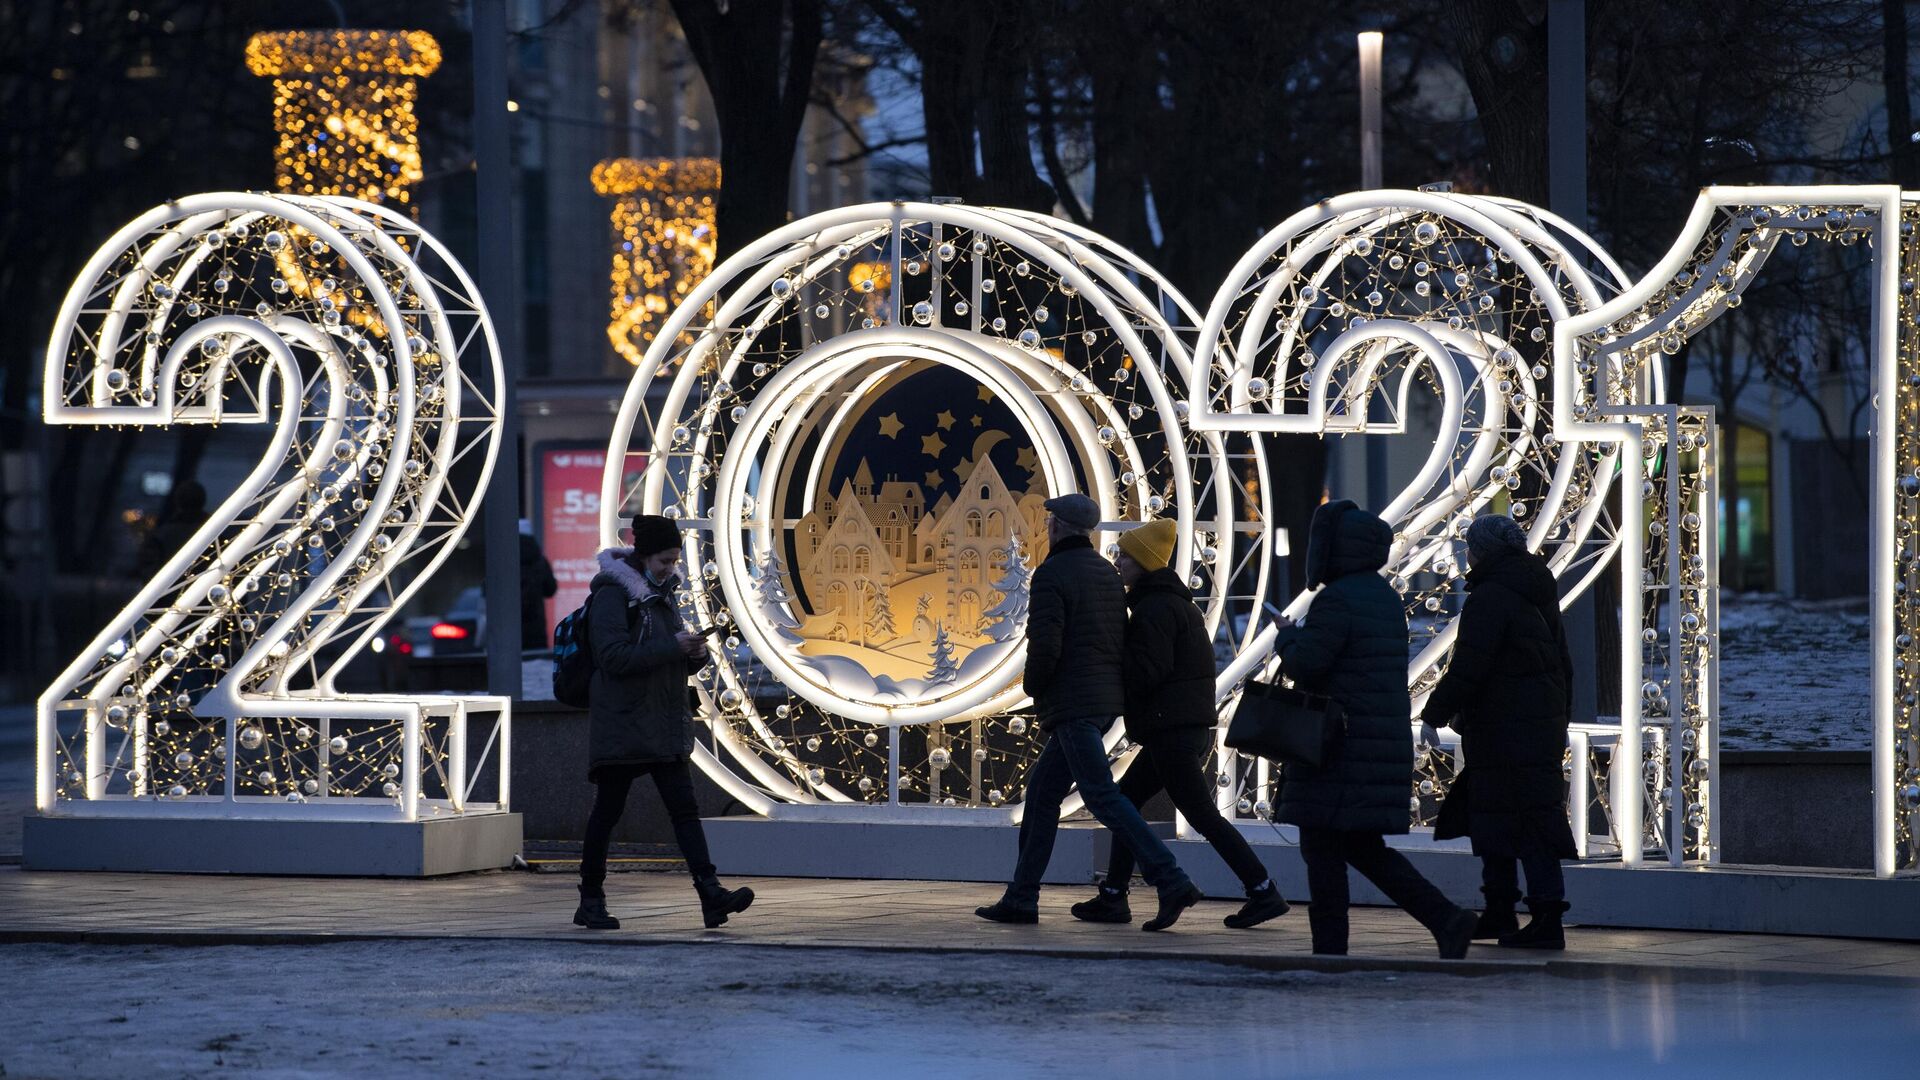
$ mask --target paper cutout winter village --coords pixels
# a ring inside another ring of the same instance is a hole
[[[921,485],[892,478],[877,483],[865,459],[837,492],[794,523],[795,577],[805,592],[805,609],[789,593],[778,554],[762,553],[755,573],[758,607],[794,661],[836,686],[867,696],[911,698],[938,697],[943,684],[967,683],[969,673],[991,667],[1018,644],[1025,627],[1030,569],[1045,555],[1044,496],[1011,491],[987,454],[971,464],[957,495],[944,494],[929,508]]]

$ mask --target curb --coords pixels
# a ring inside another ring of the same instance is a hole
[[[691,938],[614,933],[451,935],[437,933],[292,931],[233,932],[124,930],[46,930],[0,929],[0,944],[150,945],[195,948],[223,946],[309,946],[387,941],[474,943],[506,942],[617,947],[647,947],[681,945],[800,950],[834,950],[931,955],[999,955],[1078,960],[1161,960],[1209,964],[1272,973],[1394,973],[1484,977],[1530,973],[1569,979],[1629,978],[1679,982],[1837,983],[1920,986],[1920,977],[1855,971],[1831,973],[1623,962],[1614,960],[1546,959],[1457,960],[1301,954],[1266,955],[1201,951],[1129,951],[1124,949],[1027,947],[990,943],[942,947],[798,940],[778,941],[730,939],[721,931],[705,931]]]

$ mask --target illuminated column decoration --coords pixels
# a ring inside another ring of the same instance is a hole
[[[638,364],[663,321],[712,270],[716,253],[715,202],[720,181],[719,163],[712,158],[652,159],[615,158],[599,163],[591,173],[595,192],[615,198],[612,219],[614,243],[611,277],[611,320],[607,332],[614,347],[629,363]]]
[[[426,31],[380,30],[290,30],[255,34],[246,45],[246,63],[253,74],[274,79],[276,187],[281,193],[299,195],[344,195],[371,202],[406,206],[410,187],[423,177],[416,112],[417,80],[432,74],[442,61],[439,43]]]
[[[74,282],[54,327],[43,383],[48,424],[158,426],[233,423],[266,427],[262,457],[238,487],[57,678],[38,702],[37,807],[42,813],[385,820],[504,811],[509,801],[510,700],[479,695],[341,694],[334,680],[456,548],[486,487],[498,447],[501,363],[491,324],[472,280],[437,240],[393,208],[342,198],[216,192],[172,201],[136,219],[104,244]]]
[[[715,781],[752,809],[773,816],[870,820],[948,813],[1016,820],[1025,774],[1044,738],[1023,713],[1024,611],[1020,562],[1044,556],[1044,498],[1077,487],[1102,505],[1101,544],[1149,516],[1174,518],[1182,538],[1171,565],[1189,579],[1223,648],[1235,656],[1269,619],[1260,603],[1273,565],[1265,463],[1258,436],[1193,433],[1181,420],[1189,354],[1168,313],[1191,326],[1199,313],[1143,261],[1099,236],[1053,219],[1012,210],[905,202],[846,207],[799,220],[750,244],[690,292],[658,329],[630,384],[612,437],[613,461],[644,450],[648,464],[630,488],[617,468],[604,480],[602,532],[611,539],[622,523],[612,508],[637,504],[685,523],[692,617],[724,627],[696,684],[710,738],[699,739],[694,757]],[[1109,748],[1117,765],[1129,754],[1115,726]]]

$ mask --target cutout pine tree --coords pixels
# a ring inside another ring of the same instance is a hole
[[[797,632],[800,624],[790,611],[792,599],[785,589],[783,579],[784,569],[776,553],[770,547],[758,563],[755,585],[755,592],[763,617],[781,639],[796,645],[804,641]]]
[[[867,636],[871,641],[883,644],[891,642],[898,637],[890,607],[889,590],[881,586],[875,586],[873,590],[874,594],[874,602],[866,626]]]
[[[1006,572],[992,587],[1004,594],[1001,599],[982,613],[984,617],[995,620],[984,630],[987,637],[996,642],[1006,642],[1016,640],[1023,634],[1028,614],[1031,570],[1024,547],[1016,535],[1006,549]]]
[[[927,677],[929,685],[949,684],[956,681],[959,674],[958,666],[954,658],[951,643],[942,623],[936,623],[935,634],[932,644],[932,655],[933,665]]]

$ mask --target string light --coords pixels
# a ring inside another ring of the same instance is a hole
[[[409,187],[423,178],[422,161],[418,143],[417,79],[431,75],[441,63],[441,48],[429,32],[413,30],[294,30],[254,34],[244,54],[251,73],[274,80],[276,188],[283,193],[307,195],[336,194],[404,206],[410,202]]]
[[[611,214],[614,242],[610,280],[611,312],[608,334],[615,350],[631,364],[638,364],[661,323],[712,270],[716,253],[715,200],[720,182],[719,162],[711,158],[651,159],[615,158],[598,163],[590,174],[595,192],[615,199]]]

